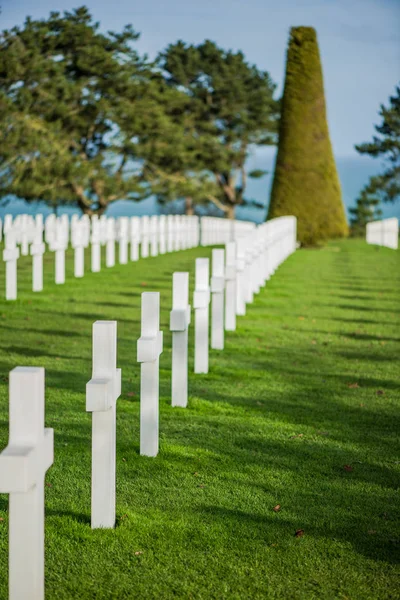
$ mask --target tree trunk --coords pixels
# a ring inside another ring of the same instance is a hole
[[[78,206],[81,210],[84,215],[86,215],[91,216],[96,215],[100,216],[103,215],[107,208],[107,205],[101,206],[97,209],[93,209],[89,207],[79,199],[77,201]]]
[[[227,207],[226,218],[229,219],[235,219],[235,205],[231,204],[230,203]]]
[[[189,215],[190,216],[194,215],[194,205],[192,197],[189,197],[189,196],[185,198],[185,215]]]

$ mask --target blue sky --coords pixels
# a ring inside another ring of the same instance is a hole
[[[289,27],[301,25],[313,26],[317,29],[323,65],[330,131],[336,156],[356,156],[354,144],[369,140],[373,133],[373,124],[378,122],[377,112],[381,103],[386,103],[400,77],[400,0],[202,0],[198,2],[187,0],[147,0],[140,2],[133,0],[100,0],[83,2],[78,0],[2,0],[1,29],[22,23],[27,15],[37,18],[47,16],[51,10],[69,10],[85,3],[104,29],[119,30],[129,22],[141,35],[137,48],[153,57],[169,43],[182,39],[196,44],[209,37],[223,47],[243,50],[248,60],[267,70],[278,85],[278,94],[282,91],[286,49]]]

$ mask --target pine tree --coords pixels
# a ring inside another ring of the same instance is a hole
[[[281,106],[281,117],[279,127],[279,141],[268,218],[294,214],[298,220],[298,238],[301,243],[307,245],[314,244],[332,237],[346,236],[348,232],[340,185],[328,131],[323,83],[322,71],[316,33],[314,29],[309,27],[297,27],[291,29],[287,55],[285,85]]]
[[[359,237],[359,236],[364,237],[365,233],[366,223],[380,219],[382,215],[382,211],[378,207],[380,203],[380,199],[375,195],[371,195],[365,188],[361,192],[359,197],[356,201],[356,206],[349,209],[351,215],[350,220],[350,231],[352,236]]]
[[[389,98],[389,107],[381,105],[379,113],[382,119],[381,124],[376,126],[375,129],[378,135],[374,136],[372,142],[359,145],[356,146],[356,150],[363,154],[368,154],[373,157],[382,157],[386,162],[386,168],[382,174],[371,177],[369,182],[365,188],[366,194],[375,194],[377,197],[385,202],[394,202],[400,198],[400,85],[396,89],[396,95]]]

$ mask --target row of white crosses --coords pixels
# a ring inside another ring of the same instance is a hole
[[[122,217],[116,218],[103,216],[90,218],[86,215],[80,217],[73,215],[70,222],[66,214],[58,218],[52,213],[44,221],[42,216],[19,215],[14,219],[6,214],[3,227],[0,219],[0,241],[4,230],[4,244],[3,259],[6,264],[6,300],[13,300],[17,299],[17,262],[20,256],[32,254],[32,291],[39,292],[43,290],[43,255],[47,245],[50,251],[55,252],[55,284],[65,284],[65,255],[70,243],[74,251],[74,276],[80,278],[84,276],[85,267],[84,263],[85,249],[91,245],[91,272],[101,271],[101,247],[106,246],[106,267],[113,267],[116,262],[116,242],[119,247],[118,258],[119,264],[127,264],[129,259],[135,261],[146,257],[198,246],[200,241],[199,217],[175,215],[165,216]]]
[[[394,249],[398,249],[399,231],[399,224],[397,218],[390,218],[367,223],[366,228],[366,243],[377,245],[388,247]]]
[[[44,475],[53,462],[53,429],[44,429],[44,369],[35,367],[18,367],[10,372],[10,433],[8,446],[0,455],[0,493],[9,493],[9,600],[33,599],[44,600]],[[289,216],[265,224],[243,242],[229,242],[224,249],[213,249],[210,286],[209,258],[196,258],[195,287],[193,301],[195,313],[195,373],[208,373],[210,291],[212,297],[211,346],[221,350],[224,345],[224,329],[234,331],[243,295],[238,295],[241,252],[248,263],[242,279],[255,292],[277,267],[296,247],[296,220]],[[93,324],[93,350],[92,377],[86,387],[86,410],[92,413],[92,455],[91,528],[114,528],[116,516],[116,405],[121,392],[121,370],[117,368],[117,321],[98,321]],[[163,335],[160,329],[160,295],[156,292],[142,293],[141,336],[137,343],[137,359],[141,366],[140,419],[140,454],[151,457],[157,456],[159,447],[159,358],[163,350]],[[185,408],[188,403],[188,329],[190,322],[189,275],[186,271],[173,274],[173,304],[170,316],[170,328],[173,336],[171,405]]]

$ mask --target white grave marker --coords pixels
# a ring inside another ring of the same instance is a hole
[[[113,267],[115,264],[115,219],[111,217],[107,219],[106,232],[106,267]]]
[[[101,223],[97,215],[93,215],[91,222],[91,272],[100,272],[101,268]]]
[[[85,242],[84,238],[85,232],[85,225],[84,221],[78,219],[74,219],[71,223],[71,243],[74,250],[74,275],[76,278],[80,278],[84,276],[84,246]]]
[[[173,275],[173,306],[170,315],[170,330],[172,333],[172,395],[171,393],[172,406],[186,407],[188,400],[188,328],[190,323],[191,313],[189,302],[189,273],[185,272],[175,272]]]
[[[93,324],[92,369],[92,378],[86,385],[86,410],[92,413],[92,475],[91,498],[91,528],[113,528],[115,524],[116,449],[116,408],[117,400],[121,393],[121,369],[116,369],[117,353],[117,321],[97,321]]]
[[[129,217],[120,217],[118,220],[118,231],[119,253],[119,264],[128,264],[128,245],[129,241],[128,237],[129,231]]]
[[[55,284],[65,284],[65,251],[68,245],[68,233],[65,226],[65,219],[63,221],[56,219],[54,223],[54,229],[49,231],[50,249],[55,252]]]
[[[209,276],[209,258],[196,258],[195,287],[193,305],[195,312],[195,350],[194,373],[208,373],[209,351],[209,307],[210,299]]]
[[[45,245],[43,241],[43,229],[39,222],[36,226],[34,241],[30,249],[30,253],[33,257],[32,261],[32,290],[35,292],[39,292],[43,290],[43,255],[45,251]]]
[[[243,317],[246,313],[245,292],[246,281],[245,268],[245,246],[243,238],[238,241],[237,246],[237,263],[236,298],[236,314]]]
[[[6,262],[6,300],[16,300],[17,296],[17,261],[19,257],[19,249],[17,248],[14,234],[12,230],[8,230],[5,234],[5,247],[3,251],[3,261]]]
[[[139,261],[139,254],[140,232],[140,221],[139,217],[131,217],[130,222],[130,261]]]
[[[137,342],[137,361],[141,363],[140,417],[140,455],[155,457],[158,453],[159,443],[159,357],[163,349],[163,333],[159,330],[160,296],[159,292],[144,292],[141,296],[141,336]]]
[[[142,216],[141,219],[141,257],[146,259],[149,255],[149,216]]]
[[[225,253],[224,249],[212,249],[212,266],[211,289],[211,313],[212,317],[211,324],[211,348],[221,350],[224,348],[224,300],[225,278]]]
[[[158,256],[158,246],[159,224],[158,215],[154,215],[150,217],[150,253],[152,257]]]
[[[225,277],[226,281],[225,302],[225,331],[236,331],[236,242],[230,242],[226,244],[226,256]]]
[[[40,367],[17,367],[10,372],[9,395],[9,444],[0,455],[0,493],[9,493],[9,600],[44,600],[44,480],[46,471],[53,463],[53,429],[44,428],[45,403],[44,398],[44,369]]]

